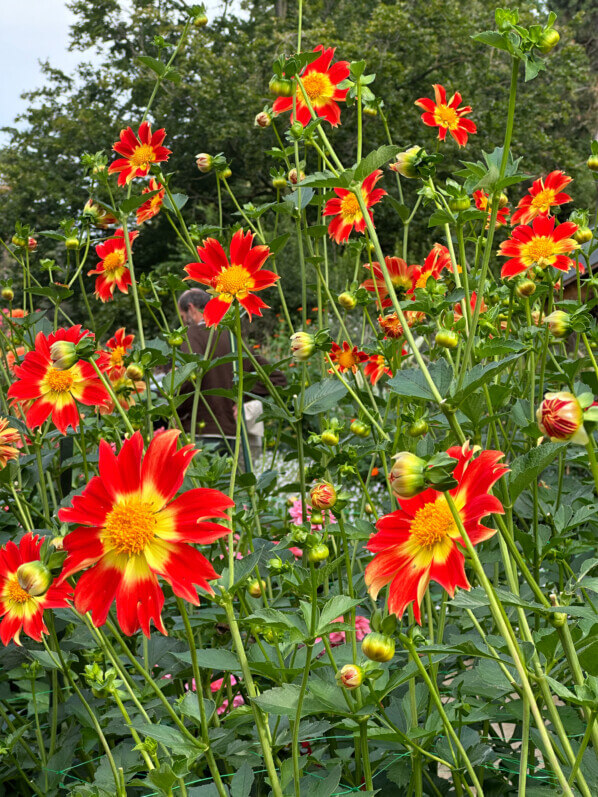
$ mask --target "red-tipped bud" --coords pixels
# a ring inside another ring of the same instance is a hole
[[[543,434],[549,436],[552,442],[569,441],[583,445],[587,445],[588,437],[583,425],[583,410],[576,396],[566,391],[555,393],[547,393],[541,405],[537,410],[536,415],[538,425]]]
[[[384,634],[372,632],[366,635],[363,640],[361,645],[363,654],[370,660],[378,662],[388,662],[394,657],[395,651],[395,642],[393,638]]]
[[[314,336],[306,332],[300,331],[295,333],[290,337],[291,343],[291,350],[293,358],[297,361],[304,361],[308,359],[315,350],[315,341]]]
[[[421,492],[425,489],[424,470],[427,464],[424,460],[409,452],[401,452],[395,456],[393,465],[389,474],[389,479],[392,491],[399,500],[411,498]]]
[[[45,594],[49,588],[53,580],[49,568],[40,561],[36,560],[22,564],[17,570],[17,579],[20,587],[24,590],[31,596],[41,596]]]
[[[256,114],[254,122],[255,126],[262,128],[266,128],[270,126],[272,119],[270,115],[267,111],[263,111]]]
[[[322,510],[328,509],[332,509],[336,503],[337,497],[336,491],[333,485],[327,482],[322,481],[314,486],[311,490],[310,495],[310,503],[312,507]]]
[[[417,177],[418,175],[414,165],[416,161],[418,152],[422,148],[416,145],[397,155],[396,158],[396,162],[390,164],[389,168],[407,178],[413,179]]]
[[[29,251],[34,251],[37,247],[38,243],[36,239],[32,237],[28,237],[27,247]]]
[[[207,173],[211,171],[213,167],[213,157],[206,153],[201,153],[196,156],[196,164],[199,171],[203,173]]]
[[[346,664],[336,674],[337,682],[349,690],[357,688],[363,683],[365,675],[363,668],[354,664]]]
[[[298,178],[298,173],[296,168],[292,168],[288,173],[288,180],[294,185],[301,181],[305,179],[305,173],[301,170]]]

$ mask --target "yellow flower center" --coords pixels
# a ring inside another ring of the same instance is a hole
[[[149,164],[155,161],[155,153],[153,147],[150,145],[144,144],[135,148],[135,149],[129,160],[131,164],[137,168],[147,168]]]
[[[110,362],[112,366],[118,366],[122,365],[124,357],[126,353],[125,349],[121,346],[116,346],[111,352],[110,358]]]
[[[522,255],[527,265],[531,265],[536,263],[542,267],[545,267],[553,262],[557,253],[555,243],[552,238],[544,236],[538,236],[522,247]]]
[[[357,197],[352,193],[348,193],[341,201],[340,214],[346,222],[354,222],[362,218],[362,214]]]
[[[32,599],[28,592],[22,588],[18,582],[17,575],[9,579],[5,588],[4,597],[8,600],[22,605]]]
[[[141,501],[137,498],[127,498],[115,506],[107,516],[105,522],[103,540],[119,553],[125,553],[130,556],[141,553],[154,537],[157,523],[155,515],[149,503]]]
[[[49,388],[51,390],[58,393],[64,393],[69,391],[73,384],[75,378],[69,370],[59,370],[51,367],[46,374],[44,381]]]
[[[421,548],[432,548],[449,536],[453,536],[457,529],[451,512],[445,498],[442,496],[434,502],[427,503],[418,510],[411,525],[410,534]]]
[[[459,125],[459,117],[454,109],[446,105],[440,105],[437,106],[434,112],[434,118],[438,125],[453,130],[457,129]]]
[[[117,271],[119,269],[125,264],[125,253],[121,250],[117,250],[107,254],[103,261],[104,271],[111,272]]]
[[[356,365],[357,361],[352,351],[347,351],[343,350],[338,356],[337,363],[342,367],[347,369],[351,368]]]
[[[554,189],[544,189],[535,196],[532,200],[531,205],[541,212],[547,212],[554,203],[555,193]]]
[[[310,101],[313,105],[324,104],[331,99],[334,93],[334,86],[329,78],[326,74],[314,71],[302,77],[302,81],[305,91]],[[300,88],[298,85],[298,98],[304,102],[304,98]]]
[[[233,264],[218,274],[213,285],[216,292],[220,294],[227,294],[233,297],[242,292],[246,293],[251,286],[247,283],[251,282],[251,277],[245,266]]]
[[[427,282],[431,275],[430,271],[424,271],[417,280],[415,284],[415,288],[426,288]]]

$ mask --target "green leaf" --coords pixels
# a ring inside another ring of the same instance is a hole
[[[480,363],[469,371],[460,390],[454,393],[452,397],[454,402],[460,402],[470,394],[480,389],[484,384],[488,384],[492,379],[512,362],[521,357],[524,352],[518,352],[504,358],[497,362],[493,362],[485,365]]]
[[[290,237],[290,233],[286,233],[277,237],[273,241],[268,244],[270,251],[271,255],[276,255],[283,249]]]
[[[294,207],[300,210],[304,209],[309,204],[315,193],[313,188],[305,187],[301,186],[301,188],[284,197],[284,202],[294,205]]]
[[[443,209],[438,209],[433,212],[428,222],[428,227],[443,226],[450,223],[454,221],[454,216],[447,211]]]
[[[180,712],[185,715],[193,718],[199,727],[201,727],[201,714],[199,708],[196,692],[190,691],[185,693],[185,694],[179,705]],[[209,721],[215,709],[215,703],[211,700],[203,698],[204,705],[207,719]]]
[[[154,769],[149,772],[148,777],[152,784],[165,796],[172,794],[172,785],[176,782],[177,777],[168,764],[162,764],[158,769]]]
[[[511,464],[511,471],[509,475],[509,494],[512,502],[538,477],[543,470],[551,464],[558,454],[566,444],[547,442],[516,458]]]
[[[167,70],[166,65],[158,60],[150,56],[139,56],[137,59],[139,62],[146,66],[157,75],[160,77],[164,76]]]
[[[198,740],[193,744],[177,730],[167,725],[153,724],[148,724],[140,720],[131,720],[132,727],[144,736],[149,737],[162,744],[170,749],[187,754],[192,753],[197,754],[202,750],[206,749],[205,744]]]
[[[361,182],[373,172],[390,161],[401,151],[401,147],[394,145],[384,145],[373,151],[360,161],[354,172],[354,180]]]
[[[303,636],[307,635],[307,628],[299,616],[292,614],[286,614],[279,610],[271,608],[265,609],[258,609],[246,619],[250,620],[257,619],[264,625],[290,630],[294,632],[298,631]]]
[[[163,201],[163,205],[165,209],[171,212],[176,212],[175,208],[179,210],[186,204],[188,200],[188,196],[186,194],[178,193],[174,193],[172,196],[172,203],[169,196],[165,194]],[[148,193],[143,196],[147,197]]]
[[[173,392],[186,381],[187,381],[194,372],[198,371],[198,363],[190,362],[176,368],[173,380]],[[170,379],[166,378],[162,384],[163,389],[168,393],[170,388]]]
[[[411,368],[399,371],[388,382],[391,391],[406,398],[415,398],[429,400],[434,400],[434,395],[420,368]],[[445,359],[441,359],[431,365],[428,370],[437,389],[443,398],[447,395],[452,377],[452,371]]]
[[[133,196],[123,201],[119,207],[119,213],[127,215],[138,208],[149,199],[159,192],[156,190],[147,192],[141,195]]]
[[[359,599],[353,599],[344,595],[336,595],[328,601],[322,610],[316,635],[320,636],[325,633],[327,626],[337,618],[349,612],[354,607],[358,605],[360,601]]]
[[[252,769],[248,763],[244,762],[234,775],[230,782],[231,797],[250,797],[251,791],[255,776]]]
[[[311,773],[304,779],[306,786],[305,794],[309,794],[309,797],[328,797],[337,793],[341,775],[341,766],[337,764],[330,770],[325,778],[316,780]]]
[[[327,379],[310,385],[305,391],[304,398],[303,413],[309,415],[313,415],[333,409],[343,399],[347,392],[347,388],[339,381],[335,379]]]
[[[212,648],[208,649],[196,649],[198,667],[213,670],[221,670],[227,672],[241,672],[241,666],[235,653],[225,648]],[[187,664],[191,664],[191,655],[189,651],[173,652],[170,654]]]
[[[482,359],[487,359],[496,356],[501,357],[514,352],[522,351],[527,348],[523,342],[515,339],[503,340],[498,338],[494,338],[486,341],[476,348],[477,356]]]
[[[336,176],[331,171],[321,171],[308,175],[305,179],[301,181],[301,186],[310,186],[314,188],[333,188],[337,187],[344,188],[348,188],[352,174],[349,170]]]
[[[508,43],[503,34],[496,31],[486,31],[471,37],[473,40],[492,47],[509,52],[510,50]]]

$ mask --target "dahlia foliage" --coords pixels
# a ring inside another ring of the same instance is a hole
[[[576,207],[598,169],[598,143],[592,142],[587,165],[551,163],[548,144],[545,173],[530,175],[517,129],[521,84],[559,59],[554,14],[525,29],[514,9],[497,9],[496,29],[473,36],[498,79],[493,128],[475,113],[476,86],[452,86],[449,64],[427,91],[383,85],[339,48],[313,41],[299,14],[299,51],[277,58],[269,85],[273,100],[246,122],[272,158],[272,171],[249,184],[235,178],[234,152],[211,153],[197,140],[196,195],[177,192],[183,147],[167,135],[170,112],[180,114],[187,77],[176,71],[175,58],[207,22],[204,9],[179,4],[184,20],[172,18],[137,62],[157,79],[140,109],[139,82],[127,100],[130,118],[109,152],[82,153],[81,211],[52,230],[36,231],[35,205],[4,242],[0,324],[2,403],[0,414],[0,793],[22,795],[207,795],[252,797],[347,793],[427,795],[593,795],[598,793],[596,534],[598,524],[596,259],[595,207]],[[415,144],[385,113],[396,91],[419,129]],[[164,262],[150,263],[145,246],[163,237]],[[480,141],[503,123],[505,129],[489,152],[480,152]]]

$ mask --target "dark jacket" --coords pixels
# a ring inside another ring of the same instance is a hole
[[[236,434],[236,421],[234,413],[235,402],[228,397],[208,394],[204,392],[213,389],[223,389],[232,390],[234,386],[234,368],[232,362],[214,366],[205,372],[201,381],[201,390],[204,398],[221,427],[221,433],[200,396],[198,405],[197,420],[205,423],[200,430],[200,435],[222,436],[234,438]],[[205,355],[211,331],[203,324],[191,326],[188,330],[189,342],[193,353]],[[209,356],[211,361],[231,354],[230,332],[224,327],[221,332],[214,330]],[[193,401],[191,396],[180,406],[179,415],[186,431],[190,430]],[[268,376],[275,386],[286,386],[287,380],[282,371],[274,370]],[[268,391],[265,385],[258,381],[251,386],[250,393],[260,396],[268,396]],[[249,359],[244,358],[243,363],[244,373],[254,373],[253,366]],[[255,359],[262,365],[269,366],[268,360],[256,354]],[[193,386],[189,383],[183,387],[182,392],[191,392]],[[185,343],[181,350],[188,352],[188,347]]]

